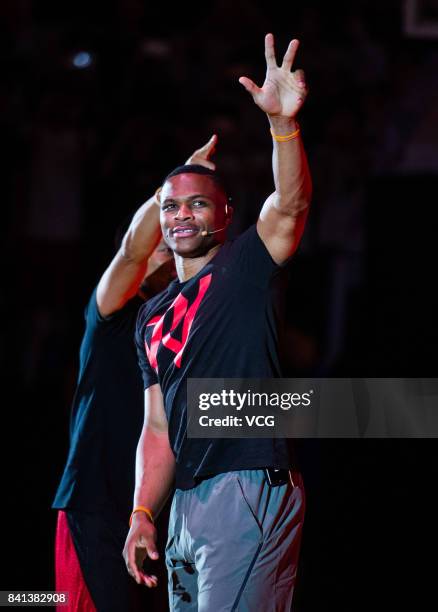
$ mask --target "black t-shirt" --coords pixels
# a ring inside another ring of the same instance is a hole
[[[121,309],[105,319],[99,314],[94,290],[85,312],[86,327],[80,350],[80,363],[77,387],[73,402],[70,426],[70,450],[62,478],[53,504],[53,508],[71,508],[86,511],[97,511],[114,512],[125,521],[131,511],[135,479],[135,453],[142,426],[144,414],[144,394],[134,341],[135,325],[138,311],[143,302],[138,296],[134,297]]]
[[[287,468],[292,467],[287,443],[282,439],[201,439],[187,438],[187,397],[186,378],[272,378],[280,376],[277,339],[281,298],[281,268],[274,262],[258,234],[255,225],[251,227],[233,241],[226,242],[210,262],[197,274],[186,282],[173,281],[166,290],[145,304],[140,311],[137,323],[136,342],[145,388],[159,382],[162,391],[169,430],[169,440],[176,459],[176,487],[183,489],[192,488],[201,477],[233,470],[269,467]]]

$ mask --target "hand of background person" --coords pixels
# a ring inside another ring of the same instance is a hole
[[[207,143],[200,148],[194,151],[190,157],[186,160],[185,165],[195,165],[193,164],[201,165],[213,171],[217,170],[216,169],[216,165],[214,162],[210,161],[210,157],[214,154],[218,138],[216,134],[214,134]],[[158,204],[160,200],[161,187],[160,187],[155,194]]]
[[[150,588],[157,586],[157,577],[154,575],[146,574],[143,569],[143,563],[147,556],[153,560],[157,560],[159,556],[156,545],[157,535],[156,529],[152,522],[142,513],[136,513],[133,517],[132,524],[127,537],[123,551],[123,555],[128,572],[135,580],[139,584],[143,584]]]
[[[198,164],[210,169],[214,171],[216,168],[216,164],[210,160],[211,155],[213,155],[215,151],[215,147],[219,138],[214,134],[206,144],[202,147],[194,152],[188,159],[184,164]]]
[[[250,79],[244,76],[239,78],[239,81],[252,96],[259,108],[271,116],[279,116],[291,118],[295,118],[303,104],[307,94],[304,71],[300,69],[290,72],[300,42],[295,39],[290,42],[281,66],[277,66],[274,45],[274,37],[271,33],[265,36],[265,53],[267,68],[265,80],[261,89]]]

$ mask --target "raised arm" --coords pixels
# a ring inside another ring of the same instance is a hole
[[[97,289],[97,305],[102,316],[108,316],[120,309],[138,292],[141,283],[146,273],[149,257],[157,245],[161,237],[159,221],[159,203],[155,194],[145,202],[136,212],[123,238],[121,246],[100,280]],[[209,159],[214,152],[218,137],[214,134],[211,139],[202,147],[194,152],[185,163],[188,164],[201,164],[211,169],[215,169],[215,164]]]
[[[255,103],[267,114],[273,139],[273,152],[272,161],[275,190],[264,203],[257,224],[257,230],[273,259],[280,265],[296,250],[303,232],[311,197],[311,180],[306,156],[296,118],[299,111],[303,104],[307,94],[304,72],[300,70],[290,71],[299,45],[299,40],[291,40],[281,66],[277,66],[274,47],[274,36],[268,33],[265,38],[265,53],[267,68],[265,81],[261,89],[247,77],[242,77],[238,80],[252,96]]]
[[[175,459],[169,443],[167,419],[165,414],[162,394],[158,384],[154,384],[145,391],[145,418],[143,428],[137,448],[136,467],[136,484],[134,498],[134,508],[143,507],[151,511],[152,517],[156,517],[160,512],[172,489],[175,471]],[[139,584],[144,584],[149,587],[156,586],[156,576],[145,574],[142,567],[144,559],[148,556],[153,560],[159,559],[156,544],[157,534],[156,529],[148,513],[141,511],[133,513],[132,521],[123,552],[128,571]]]

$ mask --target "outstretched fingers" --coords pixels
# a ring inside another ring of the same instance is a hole
[[[239,83],[240,83],[244,86],[246,90],[254,96],[255,95],[261,91],[259,87],[250,79],[247,77],[240,77],[239,79]]]
[[[194,152],[185,163],[188,164],[199,164],[214,171],[216,170],[216,165],[214,162],[210,161],[210,157],[214,154],[216,145],[218,141],[218,137],[215,133],[206,144],[202,147]]]
[[[299,46],[299,40],[293,39],[289,44],[286,52],[284,56],[281,68],[286,70],[290,70],[293,64],[297,50]]]
[[[197,153],[202,155],[208,160],[214,153],[218,138],[216,134],[213,134],[213,135],[207,143],[197,151]]]
[[[272,33],[270,33],[265,36],[265,56],[266,60],[267,68],[276,68],[277,66],[275,54],[274,37]]]

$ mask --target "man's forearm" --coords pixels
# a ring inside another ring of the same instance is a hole
[[[311,198],[312,187],[310,174],[306,155],[300,134],[295,138],[285,142],[278,142],[273,138],[273,152],[272,161],[275,189],[278,197],[274,204],[279,211],[287,215],[296,216],[308,208]],[[271,128],[276,135],[281,136],[290,134],[298,128],[296,121],[292,118],[277,116],[268,116]]]
[[[121,252],[124,258],[134,262],[141,262],[146,260],[151,254],[155,248],[161,237],[159,218],[159,206],[155,195],[150,198],[137,210],[123,239],[121,247]]]
[[[159,223],[159,207],[154,196],[146,201],[136,212],[123,239],[121,247],[102,276],[98,284],[96,297],[99,310],[102,316],[108,316],[123,307],[129,299],[137,293],[142,279],[146,272],[148,259],[157,245],[161,235]]]
[[[165,503],[173,487],[175,472],[175,458],[170,446],[167,433],[157,432],[150,428],[144,428],[141,435],[137,449],[136,464],[136,485],[134,497],[134,507],[144,506],[152,510],[154,516],[158,515]]]

